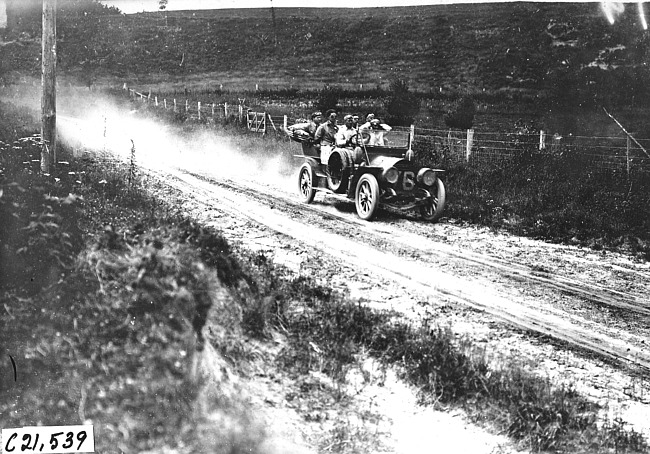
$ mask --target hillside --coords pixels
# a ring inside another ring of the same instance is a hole
[[[251,88],[256,83],[269,87],[321,88],[324,83],[336,83],[348,88],[386,86],[392,77],[406,78],[417,91],[432,93],[465,90],[476,93],[543,95],[565,101],[645,105],[650,97],[643,82],[648,76],[646,35],[640,26],[636,8],[628,7],[612,26],[597,3],[497,3],[366,9],[276,8],[272,19],[271,9],[236,9],[117,15],[111,14],[68,17],[59,21],[59,60],[62,71],[94,78],[105,75],[138,77],[139,81],[173,77],[187,78],[200,76],[206,84],[224,83],[233,88]],[[3,73],[20,68],[38,74],[39,45],[23,38],[20,44],[0,46]]]

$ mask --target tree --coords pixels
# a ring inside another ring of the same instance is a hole
[[[473,122],[476,111],[476,106],[475,102],[471,96],[467,95],[461,97],[457,100],[449,107],[444,115],[445,124],[450,128],[455,129],[471,129],[473,125]]]
[[[406,126],[413,124],[415,117],[418,113],[420,108],[420,98],[414,93],[410,92],[407,80],[398,78],[391,81],[389,87],[389,95],[385,104],[386,110],[386,120],[391,124],[401,126]]]
[[[323,89],[319,91],[318,95],[317,102],[316,102],[318,110],[324,112],[330,109],[336,109],[339,99],[341,96],[341,89],[330,85],[325,85]]]

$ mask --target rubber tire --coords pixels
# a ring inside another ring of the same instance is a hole
[[[380,194],[378,181],[374,175],[365,172],[360,178],[357,184],[355,194],[355,204],[357,213],[360,218],[368,221],[372,219],[378,207]]]
[[[442,215],[445,206],[446,200],[446,193],[444,185],[442,181],[439,178],[437,181],[437,192],[432,204],[423,205],[420,209],[421,216],[424,220],[434,222],[438,220]]]
[[[298,189],[300,200],[304,203],[309,204],[313,202],[315,195],[316,191],[313,187],[314,178],[315,176],[312,168],[309,163],[304,163],[301,167],[299,171],[298,182]]]
[[[327,169],[327,181],[329,189],[338,194],[346,194],[348,187],[350,174],[350,170],[353,165],[353,160],[347,150],[339,150],[335,149],[329,159]],[[331,173],[331,166],[332,158],[338,155],[341,159],[340,164],[341,168],[337,173],[339,178],[335,178]]]

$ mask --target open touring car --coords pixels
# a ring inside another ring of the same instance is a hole
[[[354,201],[359,217],[365,220],[371,220],[379,207],[388,208],[402,212],[418,211],[425,220],[434,221],[440,218],[445,205],[445,187],[437,174],[443,170],[417,166],[413,161],[412,140],[410,131],[398,131],[392,130],[388,138],[390,146],[371,146],[366,144],[368,138],[361,132],[354,137],[348,147],[333,148],[327,163],[321,162],[320,152],[306,135],[290,134],[293,141],[301,142],[303,154],[294,156],[305,159],[298,172],[298,189],[301,200],[306,203],[311,203],[318,191]]]

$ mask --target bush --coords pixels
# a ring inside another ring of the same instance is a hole
[[[414,120],[420,109],[420,99],[418,95],[409,91],[408,81],[401,79],[395,79],[390,82],[390,93],[386,102],[386,120],[391,124],[401,126],[406,126],[413,124]]]
[[[472,97],[468,96],[462,96],[448,108],[444,116],[445,123],[449,128],[456,129],[471,129],[473,125],[474,117],[476,113],[476,104]]]
[[[334,109],[336,110],[339,99],[342,97],[342,90],[338,87],[331,86],[326,84],[323,89],[318,92],[317,102],[317,106],[318,110],[324,112],[330,109]]]

